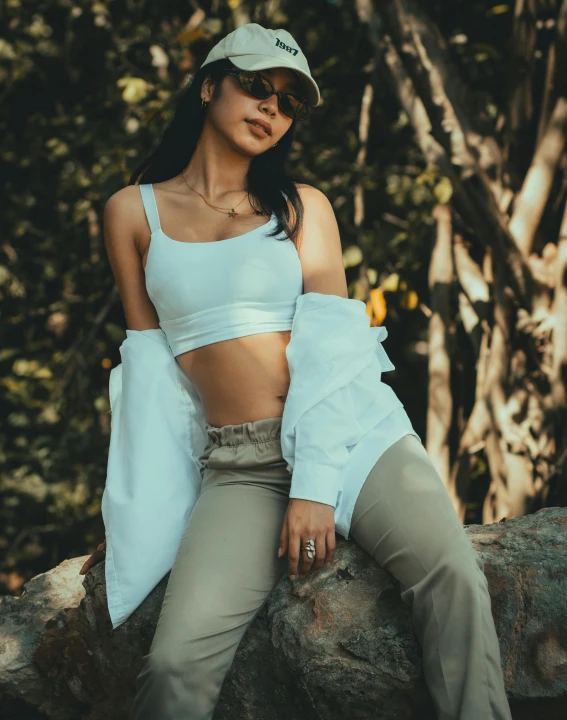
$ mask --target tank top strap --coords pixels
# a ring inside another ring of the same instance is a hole
[[[145,184],[140,184],[139,186],[145,211],[150,229],[152,233],[161,229],[158,210],[152,183],[147,183]]]

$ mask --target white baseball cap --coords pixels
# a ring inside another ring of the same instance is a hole
[[[312,76],[305,56],[290,33],[283,29],[268,29],[256,23],[247,23],[230,32],[211,49],[201,67],[218,60],[226,58],[230,59],[237,68],[250,71],[278,67],[290,68],[298,75],[304,86],[304,98],[308,104],[314,107],[320,103],[320,91]]]

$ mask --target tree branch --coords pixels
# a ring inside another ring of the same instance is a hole
[[[508,102],[508,115],[505,134],[505,150],[508,171],[513,175],[513,187],[517,190],[526,168],[521,166],[521,158],[526,156],[526,145],[530,137],[530,125],[533,121],[534,110],[533,93],[533,77],[535,65],[535,52],[537,40],[536,23],[536,0],[516,0],[514,12],[512,52],[510,59],[510,70],[511,86]]]
[[[451,324],[450,309],[450,297],[453,269],[451,246],[452,227],[450,210],[447,205],[439,204],[435,207],[433,215],[437,223],[436,237],[429,267],[430,308],[432,312],[428,328],[428,341],[429,349],[428,358],[429,378],[426,444],[426,449],[446,486],[449,486],[450,465],[448,440],[452,419],[451,371],[450,356],[447,345],[449,328]]]
[[[567,0],[562,0],[556,23],[556,31],[554,40],[549,49],[548,59],[544,84],[544,93],[539,121],[536,146],[540,144],[541,140],[548,125],[550,114],[559,96],[566,96],[567,82],[567,77],[564,70],[567,65]]]
[[[553,401],[557,408],[567,408],[567,203],[566,203],[561,225],[556,262],[556,281],[553,308],[554,323],[552,336],[553,352],[551,380],[551,390]]]
[[[548,200],[556,170],[562,156],[565,147],[567,130],[567,99],[561,96],[557,101],[547,128],[533,158],[532,163],[527,173],[521,190],[515,201],[513,213],[509,225],[510,232],[522,254],[527,257],[531,251],[536,233]]]
[[[500,181],[500,156],[494,139],[481,134],[473,128],[467,113],[466,102],[462,101],[464,90],[447,58],[438,30],[417,8],[413,0],[389,0],[376,6],[388,34],[383,34],[379,41],[384,50],[384,58],[389,68],[400,100],[412,119],[420,122],[415,126],[422,150],[428,159],[436,158],[440,167],[453,182],[455,206],[465,221],[472,227],[481,242],[492,245],[500,265],[505,269],[506,276],[519,304],[530,310],[532,281],[530,271],[508,230],[507,221],[500,209],[503,197]],[[372,39],[378,36],[377,23],[373,23]],[[426,138],[431,135],[436,144]]]

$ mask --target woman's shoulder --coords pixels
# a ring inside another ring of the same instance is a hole
[[[145,237],[145,234],[149,235],[149,229],[146,233],[147,225],[139,185],[128,185],[113,193],[107,200],[104,207],[103,224],[106,241],[121,247],[132,242],[136,248],[140,237]]]
[[[316,187],[308,184],[303,184],[295,183],[298,193],[305,210],[312,209],[313,213],[329,212],[329,210],[332,206],[330,201],[326,194]]]
[[[324,212],[326,208],[332,206],[326,195],[320,190],[314,186],[304,183],[299,183],[294,181],[293,183],[297,191],[300,201],[303,206],[304,213],[307,212],[311,215],[316,215],[322,211]],[[295,209],[291,201],[288,198],[288,206],[291,216],[295,223]]]
[[[145,227],[145,223],[143,205],[139,185],[129,185],[120,189],[114,193],[107,199],[104,209],[104,221],[111,224],[117,223],[122,226],[127,225],[130,227],[134,234]]]
[[[108,207],[112,210],[117,210],[120,208],[131,208],[138,205],[140,200],[140,190],[138,185],[128,185],[111,194],[106,201],[105,208]]]
[[[314,186],[304,183],[294,183],[295,186],[302,200],[302,201],[317,202],[328,198],[321,190]]]
[[[304,183],[293,182],[298,192],[300,192],[319,191],[314,186]]]

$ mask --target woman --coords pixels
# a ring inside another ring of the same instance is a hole
[[[137,680],[132,719],[210,720],[241,637],[286,569],[292,581],[331,563],[335,549],[333,505],[290,496],[289,468],[281,456],[281,420],[290,381],[286,354],[296,297],[312,292],[348,298],[338,227],[330,203],[320,191],[308,185],[296,185],[284,171],[295,127],[319,101],[319,92],[303,54],[291,34],[250,23],[229,34],[215,46],[181,98],[172,121],[157,149],[135,172],[130,185],[113,195],[106,205],[104,219],[106,245],[130,330],[162,327],[181,369],[196,387],[207,419],[208,443],[201,457],[204,468],[202,488],[175,558],[153,642]],[[473,551],[440,478],[408,421],[407,431],[381,452],[356,498],[349,532],[357,543],[400,581],[423,650],[425,678],[441,720],[511,719],[500,669],[500,654],[482,562]],[[382,439],[392,432],[393,414],[379,425]],[[83,573],[101,556],[102,548],[85,563]]]

